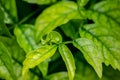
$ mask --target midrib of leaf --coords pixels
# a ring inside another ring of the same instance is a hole
[[[23,34],[25,39],[26,39],[28,44],[29,44],[33,51],[35,48],[33,44],[32,44],[28,37],[27,35],[26,37],[26,35],[22,29],[23,28],[18,27],[16,28],[20,28],[18,29],[22,32],[20,33]]]
[[[107,14],[106,13],[110,11],[116,11],[113,9],[114,10],[105,11],[107,12],[102,12],[95,10],[91,9],[88,11],[92,11],[94,14],[94,12],[100,14],[98,15],[103,15],[107,17],[108,22],[110,23],[109,19],[110,20],[111,20],[119,25],[120,25],[120,22],[119,22],[113,17]],[[117,11],[120,10],[119,8],[115,10],[117,10]]]
[[[82,50],[84,52],[87,54],[88,54],[89,58],[93,61],[94,65],[97,66],[95,62],[91,56],[90,56],[88,52],[86,52],[83,48],[84,46],[79,46]],[[89,46],[90,45],[85,45],[85,46]],[[76,41],[75,40],[75,42],[76,42]],[[97,67],[96,66],[96,68],[97,68]]]
[[[109,52],[109,54],[111,54],[113,58],[115,58],[118,63],[120,63],[118,59],[112,54],[112,52],[106,44],[104,44],[104,42],[100,40],[102,39],[97,38],[99,37],[95,35],[89,31],[82,27],[82,31],[83,29],[84,31],[92,36],[94,37],[92,38],[94,38],[102,44],[103,46],[100,47],[102,47],[103,50],[103,47],[104,46]],[[104,58],[105,60],[105,56],[102,54]],[[104,51],[102,50],[103,54],[104,53]],[[110,64],[110,63],[109,62],[109,64]]]

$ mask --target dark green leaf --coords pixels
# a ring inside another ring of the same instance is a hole
[[[17,15],[16,4],[15,0],[0,0],[0,4],[4,11],[4,14],[6,14],[5,17],[5,22],[8,23],[12,23],[17,21]]]
[[[67,46],[63,44],[60,44],[59,47],[59,51],[66,65],[68,72],[69,80],[73,80],[74,79],[75,71],[75,64],[73,56],[71,52]]]
[[[99,78],[91,66],[85,62],[81,61],[79,57],[78,59],[75,58],[76,63],[76,67],[75,80],[105,80],[103,79],[99,79]]]
[[[17,39],[5,37],[4,36],[0,36],[0,41],[4,43],[4,44],[7,48],[12,57],[18,61],[22,63],[22,62],[25,58],[25,52],[23,50],[18,44],[16,40]]]
[[[77,0],[79,7],[83,7],[87,4],[89,0]]]
[[[4,23],[5,16],[1,8],[1,5],[0,8],[0,35],[4,35],[10,37],[11,37],[11,35],[9,31]]]
[[[37,42],[39,42],[42,37],[46,34],[50,33],[52,30],[61,25],[66,23],[70,20],[72,19],[76,19],[80,18],[79,13],[78,15],[77,7],[76,3],[68,1],[64,2],[60,2],[58,3],[53,5],[42,12],[42,14],[40,14],[36,21],[35,26],[35,33]]]
[[[56,51],[57,47],[56,45],[45,45],[47,46],[42,46],[39,48],[35,50],[30,52],[30,53],[27,54],[26,58],[23,63],[23,73],[22,71],[23,76],[23,78],[26,74],[29,68],[32,68],[44,61],[54,55],[55,51]]]
[[[13,79],[14,80],[16,80],[16,76],[14,72],[12,61],[12,59],[9,52],[8,51],[8,50],[1,41],[0,44],[0,60],[2,63],[7,69],[9,73]]]
[[[79,37],[79,31],[78,33],[80,24],[81,23],[80,20],[72,20],[67,23],[60,26],[62,27],[60,27],[66,35],[66,36],[72,38],[70,39],[75,39]]]

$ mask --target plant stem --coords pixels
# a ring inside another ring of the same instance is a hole
[[[32,13],[31,12],[28,16],[24,17],[21,21],[19,21],[18,25],[24,23],[25,22],[33,16],[40,10],[38,8],[37,10]]]
[[[66,44],[70,44],[74,42],[72,41],[67,41],[62,43]]]

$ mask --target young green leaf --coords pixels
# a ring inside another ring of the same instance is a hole
[[[42,5],[44,4],[48,4],[56,2],[56,0],[23,0],[29,3],[34,3]]]
[[[22,71],[23,78],[25,76],[29,68],[32,68],[44,61],[54,55],[55,51],[56,51],[57,47],[56,45],[45,45],[47,46],[42,46],[39,48],[35,50],[30,52],[30,53],[27,54],[26,58],[23,63],[23,73]]]
[[[26,53],[27,53],[37,48],[37,47],[34,36],[34,28],[33,30],[34,26],[33,25],[25,24],[26,25],[22,25],[15,27],[14,32],[15,36],[16,34],[17,41],[21,47],[22,48],[23,48]]]
[[[47,36],[46,41],[52,42],[53,43],[57,43],[55,44],[60,43],[62,42],[62,36],[56,31],[51,31]]]
[[[68,72],[69,80],[73,80],[74,79],[75,71],[75,64],[73,56],[71,52],[67,46],[63,44],[60,44],[59,47],[59,51],[66,65]]]
[[[85,58],[88,62],[88,63],[92,65],[92,66],[95,70],[100,78],[102,77],[102,57],[101,59],[102,54],[99,53],[96,46],[94,44],[91,40],[84,38],[78,38],[80,39],[76,39],[73,43],[73,45],[81,51],[82,51],[83,54]]]
[[[39,42],[42,37],[46,34],[50,33],[52,30],[61,25],[66,23],[70,20],[72,19],[76,19],[80,18],[79,14],[77,10],[77,6],[76,3],[68,1],[64,2],[60,2],[56,4],[53,5],[42,12],[43,13],[39,15],[36,21],[35,26],[35,34],[37,42]]]
[[[7,69],[9,73],[13,79],[14,80],[16,80],[16,76],[14,72],[13,66],[12,59],[10,56],[10,53],[9,53],[7,48],[6,48],[2,42],[0,42],[0,61],[2,61],[2,62]]]

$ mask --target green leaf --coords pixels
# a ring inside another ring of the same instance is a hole
[[[105,1],[99,2],[99,3],[94,6],[94,7],[89,10],[86,11],[85,14],[88,18],[93,20],[97,25],[108,28],[109,30],[110,28],[113,33],[114,31],[115,36],[119,36],[118,39],[119,38],[120,40],[120,35],[119,35],[120,33],[120,7],[119,3],[120,5],[120,0],[113,0],[115,1],[111,0],[107,0]]]
[[[48,41],[52,43],[57,43],[55,44],[60,43],[62,42],[62,36],[56,31],[51,31],[47,36],[46,40],[48,43]]]
[[[17,41],[21,47],[22,48],[23,48],[26,53],[27,53],[37,48],[37,45],[35,41],[34,34],[34,26],[33,25],[25,24],[26,25],[22,25],[15,27],[14,32],[15,35],[17,39]]]
[[[77,0],[79,7],[83,7],[87,4],[89,0]]]
[[[14,72],[12,61],[12,59],[9,52],[8,51],[8,50],[1,41],[0,44],[0,60],[4,65],[7,69],[9,73],[13,79],[14,80],[16,80],[16,76]]]
[[[29,3],[34,3],[42,5],[44,4],[48,4],[56,2],[56,0],[23,0]]]
[[[5,16],[1,8],[1,5],[0,8],[0,35],[4,35],[10,37],[11,37],[11,35],[9,31],[4,23]]]
[[[13,58],[22,63],[22,62],[25,58],[25,53],[23,49],[19,46],[15,38],[10,38],[2,36],[0,36],[0,41],[5,45],[12,57]]]
[[[61,25],[66,23],[70,20],[72,19],[76,19],[80,18],[79,13],[78,15],[77,7],[76,3],[68,1],[64,2],[60,2],[56,4],[55,4],[48,8],[43,11],[42,14],[39,15],[36,21],[35,26],[35,34],[37,42],[39,42],[42,37],[46,34],[50,33],[52,30]]]
[[[67,46],[63,44],[60,44],[59,47],[59,51],[66,65],[68,72],[69,80],[73,80],[74,79],[75,71],[75,65],[74,58],[71,52]]]
[[[12,23],[17,21],[17,14],[16,5],[16,1],[14,0],[5,0],[7,1],[3,0],[0,0],[0,4],[3,10],[4,10],[5,16],[5,22],[8,23]]]
[[[60,26],[60,27],[66,35],[66,36],[72,38],[70,39],[75,39],[79,37],[79,27],[81,22],[79,22],[81,21],[77,19],[75,20],[71,20],[67,23]]]
[[[23,73],[22,71],[23,78],[25,76],[29,68],[32,68],[44,61],[54,55],[55,51],[56,51],[57,47],[56,45],[45,45],[47,46],[42,46],[39,48],[35,50],[30,52],[30,53],[27,54],[26,58],[23,63]]]
[[[76,57],[75,60],[76,64],[76,68],[75,79],[73,80],[104,80],[102,79],[104,78],[100,79],[99,78],[92,67],[87,63],[85,61],[81,61],[79,57],[78,60]],[[75,53],[75,55],[76,55],[76,54]],[[79,55],[80,55],[80,54],[79,53]]]
[[[87,25],[81,28],[80,32],[80,36],[83,38],[87,38],[88,39],[93,43],[90,44],[95,46],[95,48],[93,48],[98,50],[97,51],[99,55],[97,56],[100,61],[101,59],[101,62],[103,62],[107,65],[111,64],[110,65],[115,69],[119,69],[120,71],[120,53],[119,55],[120,51],[120,41],[117,36],[116,37],[114,33],[112,33],[111,29],[105,28],[106,27],[97,26],[94,24],[90,24],[92,25]],[[94,49],[94,52],[92,54],[94,53],[96,56],[96,53]],[[100,64],[99,62],[95,65],[99,65],[97,64],[101,65]],[[89,47],[89,45],[87,46],[86,44],[86,47]],[[96,66],[91,65],[94,67]],[[89,51],[88,54],[90,54]],[[101,74],[100,71],[99,74]],[[117,30],[116,32],[118,32]],[[90,56],[91,58],[91,55]]]
[[[46,76],[44,80],[68,80],[68,77],[67,72],[57,72],[59,73],[55,73],[48,75],[47,78]]]
[[[16,34],[17,40],[18,42],[21,47],[22,48],[23,48],[26,53],[28,53],[33,50],[37,49],[38,45],[39,44],[36,44],[34,37],[34,32],[33,34],[34,30],[33,28],[35,27],[33,25],[25,24],[26,25],[21,25],[15,28],[14,30],[15,36]],[[48,73],[46,72],[44,72],[47,71],[48,67],[48,65],[45,65],[49,63],[47,62],[41,62],[43,63],[37,66],[39,67],[41,68],[39,68],[41,72],[42,72],[44,76]],[[43,72],[44,69],[45,71]],[[43,66],[45,67],[42,67]]]
[[[48,70],[48,61],[47,60],[43,62],[42,62],[38,65],[38,69],[39,68],[43,75],[44,78],[47,74]],[[47,67],[47,68],[46,69],[46,67]]]
[[[82,51],[83,54],[88,63],[92,65],[92,66],[95,70],[100,78],[101,76],[102,78],[102,57],[101,59],[102,54],[99,53],[96,46],[94,44],[91,40],[84,38],[78,38],[80,39],[76,39],[73,43],[73,45],[79,49],[81,51]]]

